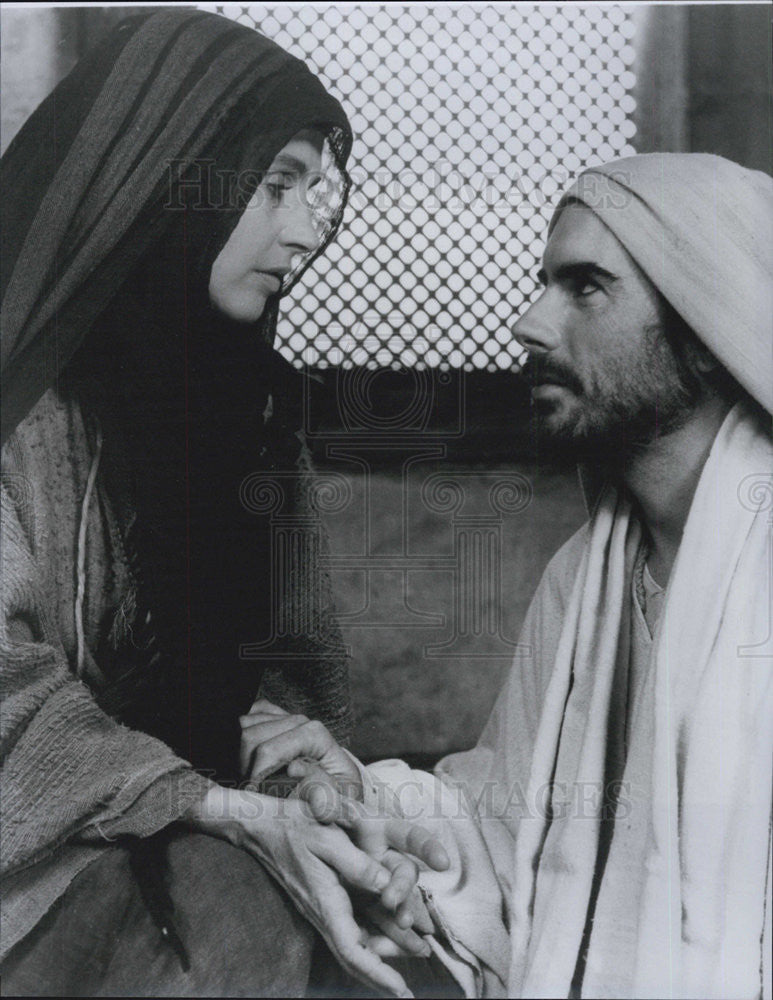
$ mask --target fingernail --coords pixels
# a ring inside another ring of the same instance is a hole
[[[432,866],[436,871],[441,871],[445,870],[449,867],[450,863],[448,856],[445,850],[442,848],[437,848],[433,851],[431,860]]]
[[[376,889],[380,891],[384,889],[389,884],[390,880],[390,876],[386,873],[380,870],[376,876],[375,883]]]

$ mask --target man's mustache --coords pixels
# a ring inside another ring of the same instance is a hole
[[[584,389],[581,382],[570,368],[561,362],[546,356],[530,356],[521,370],[521,376],[532,386],[548,383],[564,386],[577,393],[581,393]]]

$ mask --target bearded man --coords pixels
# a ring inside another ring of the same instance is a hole
[[[260,705],[244,723],[244,741],[260,773],[303,752],[330,773],[350,778],[381,811],[420,820],[441,836],[454,862],[449,870],[421,877],[432,945],[469,995],[525,997],[771,997],[771,785],[773,777],[773,664],[771,658],[771,501],[773,494],[773,180],[718,157],[701,154],[650,154],[588,170],[563,197],[553,218],[540,276],[545,290],[518,321],[514,334],[526,351],[540,433],[573,450],[581,464],[590,520],[554,557],[537,589],[524,626],[519,654],[477,747],[442,760],[434,778],[393,761],[355,769],[332,741],[286,718],[281,736]],[[357,836],[359,813],[349,805],[343,811]]]

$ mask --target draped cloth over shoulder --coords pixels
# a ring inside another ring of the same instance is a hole
[[[209,788],[209,780],[192,769],[184,749],[115,712],[109,698],[125,675],[123,651],[138,653],[144,673],[155,683],[156,655],[144,642],[143,579],[127,601],[135,554],[156,562],[155,598],[168,599],[168,609],[149,601],[159,638],[164,610],[178,616],[166,629],[187,640],[191,614],[203,618],[202,694],[216,710],[224,700],[228,665],[206,651],[264,638],[251,619],[260,586],[251,582],[267,549],[257,519],[239,501],[240,476],[256,471],[261,442],[269,442],[292,487],[287,490],[298,533],[290,599],[297,605],[286,663],[280,648],[266,669],[271,694],[289,710],[314,711],[344,740],[350,728],[350,705],[344,647],[329,613],[325,575],[317,572],[321,546],[300,439],[295,372],[273,349],[279,294],[254,328],[227,323],[208,306],[208,271],[274,156],[302,129],[322,132],[334,183],[312,207],[322,250],[337,230],[345,203],[351,134],[344,112],[305,65],[262,36],[226,18],[193,10],[166,9],[129,18],[83,59],[30,118],[3,156],[0,179],[7,196],[0,207],[2,282],[2,590],[0,594],[0,656],[2,660],[2,801],[3,953],[23,939],[77,876],[118,835],[148,836],[180,817]],[[127,522],[117,490],[123,460],[136,481]],[[183,659],[166,689],[186,697],[192,670]],[[286,292],[313,260],[314,254],[298,259],[281,292]],[[216,635],[231,598],[242,600],[229,622],[230,635]],[[274,402],[273,432],[260,436],[269,391]],[[73,638],[79,621],[86,638],[83,674]],[[100,449],[89,414],[99,417],[104,443]],[[210,180],[225,177],[210,206]],[[212,572],[192,575],[186,558]],[[81,616],[74,590],[84,584]],[[127,524],[141,536],[131,548]],[[231,675],[243,667],[234,653]]]

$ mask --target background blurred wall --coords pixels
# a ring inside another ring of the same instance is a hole
[[[3,153],[13,137],[29,115],[109,25],[119,21],[133,9],[125,6],[101,7],[48,7],[43,3],[17,7],[7,4],[0,7],[0,149]]]
[[[431,400],[429,423],[406,418],[416,388],[410,370],[367,383],[365,395],[377,400],[374,410],[348,438],[341,403],[352,391],[333,374],[311,437],[321,474],[346,487],[347,503],[328,510],[337,604],[353,656],[352,675],[358,723],[353,749],[367,758],[406,753],[431,757],[473,744],[492,705],[532,592],[550,556],[585,518],[574,471],[555,468],[541,456],[528,432],[528,399],[511,371],[434,372],[420,393]],[[771,16],[768,4],[665,5],[635,9],[635,148],[715,151],[758,169],[771,170]],[[131,8],[46,8],[41,4],[33,8],[2,8],[2,115],[0,127],[3,149],[37,104],[108,24],[121,18]],[[471,20],[484,47],[487,32],[498,30],[477,7]],[[292,40],[297,10],[282,18]],[[510,491],[509,501],[495,491],[497,481]],[[525,146],[541,141],[538,133]]]
[[[771,173],[773,169],[773,113],[771,105],[772,81],[773,9],[769,3],[754,4],[717,2],[694,5],[666,4],[637,10],[636,100],[637,148],[640,152],[652,150],[711,152],[728,157],[747,166]]]
[[[655,149],[706,151],[720,153],[746,165],[772,172],[773,127],[771,109],[771,4],[720,1],[690,5],[675,3],[637,7],[636,63],[636,145],[640,152]],[[0,11],[0,79],[2,83],[2,109],[0,115],[0,144],[3,150],[31,111],[67,71],[106,26],[133,11],[130,6],[50,8],[40,3],[23,7],[4,5]]]

